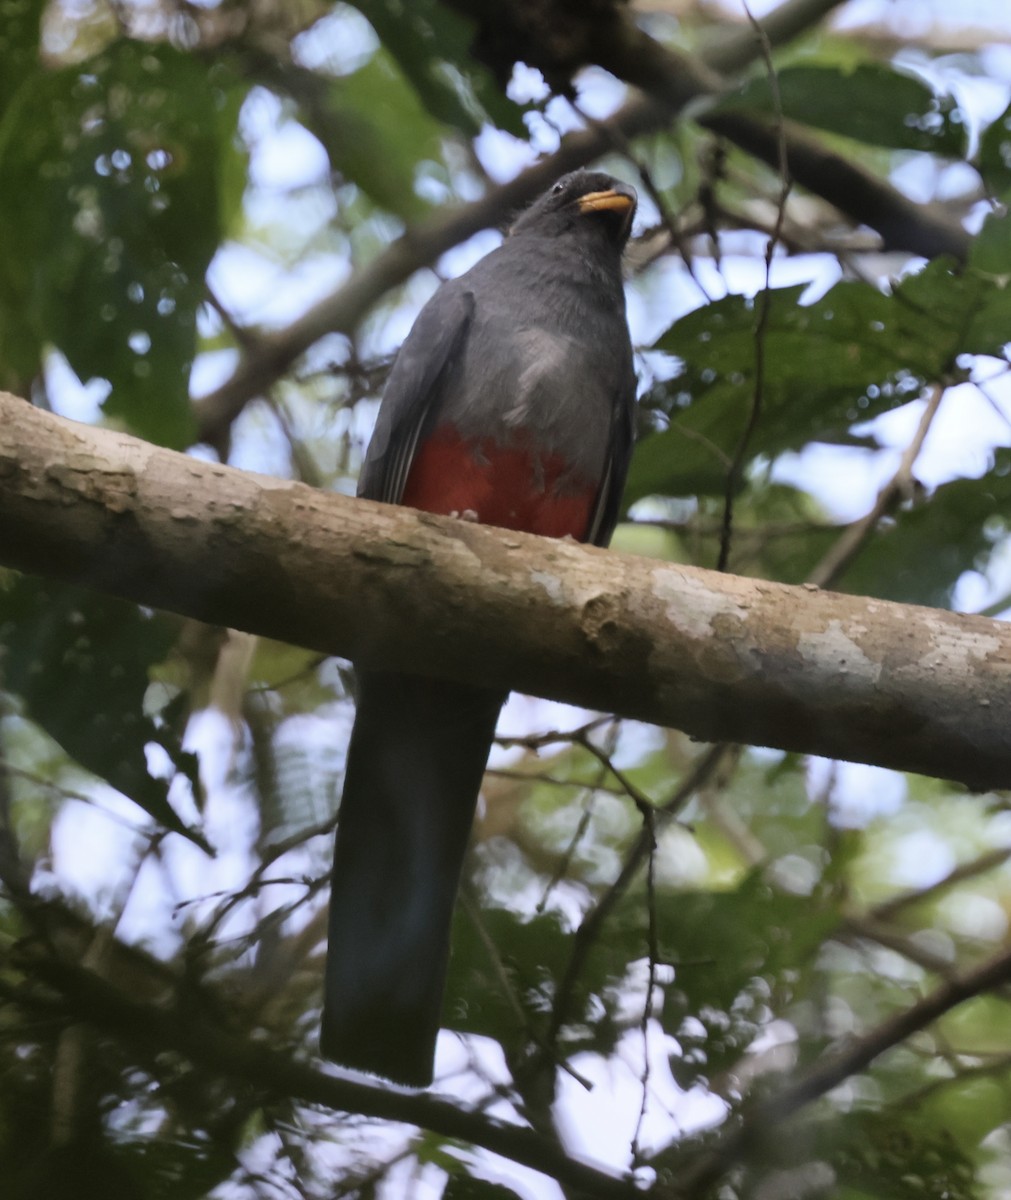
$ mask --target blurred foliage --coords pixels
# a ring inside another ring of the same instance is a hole
[[[404,1196],[477,1197],[559,1193],[448,1137],[365,1120],[222,1077],[188,1058],[82,1025],[37,968],[49,952],[87,963],[138,1002],[166,1003],[305,1057],[316,1051],[326,877],[352,708],[348,666],[291,647],[197,626],[109,599],[98,574],[71,588],[3,573],[0,590],[0,1174],[13,1197]],[[1011,819],[1005,797],[969,795],[947,783],[756,750],[726,749],[687,798],[678,795],[703,753],[678,734],[612,721],[499,752],[492,765],[454,934],[438,1087],[571,1145],[564,1087],[591,1081],[603,1117],[580,1128],[580,1144],[618,1155],[672,1186],[790,1081],[1001,946],[1011,912]],[[757,59],[718,103],[723,110],[784,117],[896,187],[941,203],[975,232],[968,264],[881,256],[873,238],[813,196],[791,192],[766,287],[766,241],[777,220],[776,175],[682,118],[617,146],[605,165],[630,180],[648,173],[628,284],[643,374],[641,430],[617,541],[622,548],[709,567],[717,558],[730,462],[740,457],[730,569],[802,583],[892,472],[933,389],[946,389],[934,430],[951,451],[946,473],[907,479],[832,586],[917,604],[1000,606],[1010,592],[1007,346],[1011,341],[1011,225],[997,202],[1011,195],[1011,107],[982,121],[954,100],[981,83],[998,113],[1009,97],[997,56],[927,37],[895,63],[881,26],[811,34],[782,49],[775,89]],[[476,197],[556,141],[576,117],[532,72],[519,68],[507,93],[473,54],[469,22],[440,0],[175,5],[73,0],[6,0],[0,29],[0,384],[62,412],[184,449],[198,436],[196,394],[228,374],[247,347],[279,335],[320,295],[435,214]],[[1004,990],[970,1000],[743,1147],[720,1174],[719,1197],[998,1198],[1011,1188],[1011,1019]],[[234,462],[350,491],[392,351],[434,283],[427,272],[384,295],[351,335],[324,339],[234,417],[228,441]],[[723,37],[703,4],[648,18],[650,31],[690,50]],[[620,102],[619,89],[593,69],[574,81],[587,110]],[[531,704],[519,718],[537,732],[585,719]],[[429,265],[452,274],[491,241]],[[644,805],[653,805],[654,848],[644,833]],[[757,395],[760,420],[742,446]],[[676,221],[684,257],[665,237]]]
[[[921,151],[958,159],[966,157],[967,142],[963,115],[951,96],[941,95],[921,80],[881,63],[863,62],[848,70],[833,66],[808,65],[787,67],[777,73],[774,88],[766,73],[754,77],[716,106],[716,111],[743,111],[770,115],[780,112],[786,118],[866,144],[898,150]]]
[[[0,649],[4,687],[19,700],[22,713],[36,722],[79,764],[109,782],[167,828],[195,839],[197,844],[209,849],[202,836],[188,829],[168,803],[168,780],[153,777],[147,768],[145,748],[154,743],[166,751],[176,771],[199,793],[196,756],[181,749],[179,728],[145,710],[151,668],[163,659],[175,640],[174,622],[152,617],[125,602],[38,579],[17,576],[0,585]]]
[[[1011,327],[1011,294],[997,275],[974,267],[964,274],[939,261],[897,283],[890,293],[860,281],[841,281],[811,304],[800,303],[807,286],[776,289],[764,323],[765,367],[762,382],[762,423],[749,445],[751,455],[771,458],[815,441],[845,443],[853,427],[920,395],[930,381],[952,382],[960,377],[959,360],[964,354],[1000,355]],[[668,428],[641,443],[626,494],[628,503],[647,495],[723,494],[726,462],[743,436],[756,383],[755,352],[756,300],[732,294],[681,318],[654,342],[654,348],[675,357],[681,369],[646,398],[650,408],[667,416]],[[683,449],[687,442],[702,448],[688,457]]]
[[[195,425],[188,398],[188,380],[196,346],[196,311],[204,296],[204,275],[241,197],[231,158],[240,94],[228,69],[206,67],[191,56],[168,47],[119,41],[81,68],[41,72],[27,78],[0,117],[0,171],[6,183],[0,195],[0,354],[13,379],[30,379],[46,346],[55,343],[81,378],[102,375],[113,386],[106,412],[127,422],[139,435],[179,448],[193,440]]]

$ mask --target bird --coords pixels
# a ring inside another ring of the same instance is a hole
[[[616,525],[633,443],[636,382],[620,264],[638,202],[634,188],[600,171],[582,169],[563,176],[516,218],[501,244],[465,273],[442,284],[421,310],[391,369],[361,473],[358,494],[366,498],[525,532],[606,546]],[[356,670],[356,713],[348,750],[333,862],[320,1048],[324,1058],[415,1089],[431,1085],[449,955],[452,915],[485,766],[506,692],[363,666]]]

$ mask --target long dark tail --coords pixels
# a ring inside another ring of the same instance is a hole
[[[350,746],[337,836],[332,880],[321,1050],[332,1061],[416,1087],[431,1083],[449,949],[452,912],[480,785],[503,696],[477,688],[394,673],[360,672],[358,705]]]

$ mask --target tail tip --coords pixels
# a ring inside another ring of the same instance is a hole
[[[340,1021],[332,1014],[324,1011],[320,1039],[320,1051],[323,1057],[338,1066],[376,1076],[402,1086],[420,1089],[428,1088],[433,1082],[436,1032],[432,1034],[410,1028],[408,1023],[390,1019],[380,1022],[368,1017]]]

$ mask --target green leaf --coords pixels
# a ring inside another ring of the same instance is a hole
[[[1011,213],[1006,209],[1001,212],[990,213],[971,246],[969,262],[971,268],[983,275],[994,279],[1003,290],[1011,278]],[[1011,342],[1011,328],[1006,331],[1006,340]]]
[[[358,185],[373,201],[389,211],[408,219],[421,216],[431,208],[415,191],[415,178],[419,160],[441,160],[442,125],[427,112],[393,58],[381,48],[356,72],[327,82],[322,106],[306,106],[303,118],[326,146],[335,170]]]
[[[955,374],[960,354],[999,354],[1011,331],[1011,291],[977,269],[958,274],[946,262],[937,261],[899,283],[890,295],[862,282],[842,281],[811,305],[801,305],[802,286],[774,291],[763,337],[765,370],[760,421],[749,443],[749,459],[773,456],[818,441],[839,442],[849,437],[852,426],[915,398],[926,384]],[[647,495],[723,494],[727,467],[747,426],[755,396],[757,301],[734,294],[681,317],[654,345],[681,360],[681,372],[651,391],[644,403],[668,414],[669,429],[646,437],[637,448],[626,493],[628,505]]]
[[[0,21],[0,108],[0,120],[24,79],[39,69],[40,25],[48,0],[5,0]]]
[[[849,591],[909,603],[948,607],[956,583],[964,572],[975,569],[982,570],[1008,530],[1003,515],[1011,511],[1011,451],[997,450],[994,469],[979,479],[958,479],[937,488],[928,500],[900,513],[892,525],[881,527],[843,576],[842,585]]]
[[[181,449],[193,439],[195,424],[188,397],[189,372],[196,345],[195,315],[204,295],[204,276],[237,195],[222,184],[232,176],[233,140],[242,90],[224,66],[207,64],[171,48],[121,41],[81,67],[35,74],[27,80],[0,123],[0,275],[0,366],[9,363],[26,379],[37,371],[44,346],[55,344],[81,378],[103,377],[113,385],[105,410],[143,437]]]
[[[893,149],[930,152],[953,158],[965,158],[967,141],[963,115],[951,96],[936,93],[922,80],[879,63],[863,63],[850,68],[810,65],[786,67],[775,74],[782,113],[786,118],[871,145]],[[717,104],[716,111],[744,111],[774,116],[777,110],[768,76],[754,77]]]
[[[209,849],[202,836],[185,825],[168,801],[169,780],[152,777],[147,770],[145,748],[150,742],[162,746],[199,795],[196,759],[143,710],[152,668],[166,656],[175,639],[175,629],[163,618],[147,616],[136,606],[88,591],[22,575],[0,590],[0,679],[5,690],[20,697],[27,714],[80,765],[106,781],[166,827]]]
[[[895,510],[866,539],[860,552],[832,584],[832,588],[901,602],[948,608],[956,584],[966,571],[985,570],[992,554],[1000,549],[1008,528],[1002,515],[1011,510],[1011,452],[997,449],[991,469],[983,477],[953,480]],[[756,483],[745,488],[735,504],[735,533],[730,566],[734,572],[800,584],[840,536],[839,527],[803,524],[811,519],[809,496],[788,487]],[[712,520],[713,534],[691,539],[697,560],[707,564],[715,560],[718,522]],[[774,533],[777,524],[785,528],[783,535]]]
[[[836,913],[807,896],[786,894],[767,884],[760,870],[747,874],[735,890],[724,892],[666,892],[658,895],[657,918],[661,957],[675,965],[675,982],[666,987],[661,1017],[664,1027],[678,1039],[683,1053],[670,1064],[681,1086],[690,1086],[701,1075],[709,1078],[737,1062],[768,1019],[770,997],[776,997],[777,1014],[807,987],[806,974],[815,953],[840,920]]]
[[[783,483],[771,483],[764,474],[748,482],[734,502],[734,529],[728,568],[734,573],[792,583],[804,582],[814,566],[839,536],[839,528],[831,523],[809,492]],[[722,504],[714,500],[705,503],[699,515],[699,529],[690,527],[680,539],[686,551],[674,561],[687,560],[700,565],[712,564],[717,560],[722,524]]]
[[[991,1056],[1004,1053],[1011,1035],[1011,1014],[1002,996],[982,994],[973,997],[944,1016],[942,1025],[944,1037],[964,1055]]]
[[[472,52],[474,33],[472,24],[438,0],[413,0],[408,6],[396,0],[358,0],[355,6],[369,21],[431,115],[468,136],[476,135],[485,119],[521,138],[527,138],[522,107],[509,100],[489,71],[476,60]]]
[[[959,356],[971,354],[1002,356],[1004,348],[1011,340],[1011,289],[1005,288],[1003,278],[994,277],[985,265],[992,257],[984,241],[978,266],[974,261],[969,270],[958,272],[942,259],[931,263],[921,271],[904,279],[895,292],[896,301],[908,309],[906,321],[911,332],[915,331],[921,340],[935,338],[947,350],[945,368],[925,377],[929,381],[943,378]]]
[[[555,914],[546,914],[527,919],[505,908],[489,907],[480,911],[482,934],[469,914],[459,911],[454,922],[453,949],[449,967],[445,1021],[449,1028],[491,1036],[507,1047],[524,1045],[524,1021],[538,1021],[549,1009],[556,983],[554,972],[562,969],[570,954],[571,937]],[[505,989],[499,965],[507,978],[513,995]],[[496,963],[489,945],[496,947],[501,964]]]
[[[831,1119],[821,1123],[816,1145],[811,1147],[812,1154],[820,1151],[827,1156],[836,1172],[841,1195],[874,1197],[883,1200],[973,1200],[980,1196],[972,1161],[965,1155],[947,1129],[895,1105],[887,1110],[834,1112]]]
[[[766,760],[746,753],[723,790],[726,803],[739,819],[743,821],[771,860],[790,854],[799,853],[819,843],[824,834],[824,811],[809,793],[806,764],[792,755],[781,755],[771,767]],[[694,825],[698,835],[712,841],[715,836],[726,838],[719,821],[701,820]]]
[[[894,299],[864,283],[841,282],[814,305],[800,306],[803,286],[775,291],[764,333],[765,370],[761,419],[750,444],[750,456],[776,454],[821,438],[836,438],[853,424],[917,395],[923,378],[939,370],[947,360],[938,344],[908,328]],[[628,504],[646,495],[722,494],[727,469],[751,414],[755,386],[757,317],[754,300],[730,295],[680,319],[656,342],[656,348],[677,356],[683,367],[677,376],[657,387],[645,402],[669,412],[670,429],[645,438],[637,448],[626,494]]]
[[[985,129],[981,137],[978,158],[980,171],[987,186],[994,195],[1002,195],[1011,191],[1011,105]]]
[[[961,1080],[956,1074],[950,1081],[932,1089],[921,1103],[925,1116],[951,1135],[966,1153],[973,1153],[991,1132],[1011,1121],[1011,1096],[1007,1084],[1007,1072],[994,1069],[992,1077],[970,1073]],[[977,1010],[974,1015],[979,1018],[982,1014]]]

